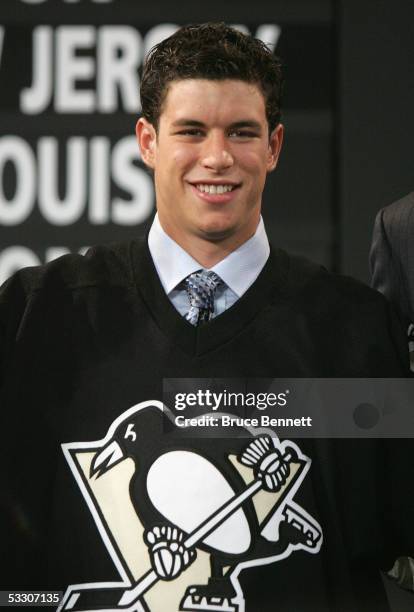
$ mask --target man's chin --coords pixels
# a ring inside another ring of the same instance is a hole
[[[230,238],[237,234],[237,230],[234,226],[214,224],[209,224],[199,228],[199,232],[198,230],[199,237],[211,242],[221,242]]]

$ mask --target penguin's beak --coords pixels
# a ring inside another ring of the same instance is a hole
[[[117,441],[113,440],[97,453],[93,458],[90,469],[90,478],[94,477],[98,478],[125,458],[124,452]]]

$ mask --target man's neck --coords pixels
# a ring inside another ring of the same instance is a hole
[[[256,229],[235,235],[219,237],[215,240],[209,239],[202,236],[185,234],[181,232],[176,232],[171,228],[160,220],[161,226],[167,235],[173,240],[205,269],[210,269],[225,258],[231,253],[237,249],[254,235]]]

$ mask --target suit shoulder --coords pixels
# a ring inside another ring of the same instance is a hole
[[[392,236],[395,233],[403,233],[407,232],[409,226],[412,226],[414,222],[414,192],[412,192],[402,198],[380,209],[380,210],[377,214],[377,224],[380,219],[388,235]]]

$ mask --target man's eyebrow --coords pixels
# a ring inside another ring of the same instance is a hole
[[[228,127],[231,129],[254,128],[253,129],[261,130],[262,127],[260,123],[256,121],[252,120],[244,120],[237,122],[233,123]]]
[[[183,118],[175,121],[171,124],[175,127],[189,126],[200,127],[206,127],[204,123],[190,118]]]
[[[242,120],[237,122],[231,123],[228,127],[228,129],[234,129],[251,128],[261,130],[262,127],[260,123],[254,120]],[[181,118],[183,119],[178,119],[171,124],[175,127],[192,126],[194,127],[205,128],[206,124],[200,121],[194,119],[188,118]]]

